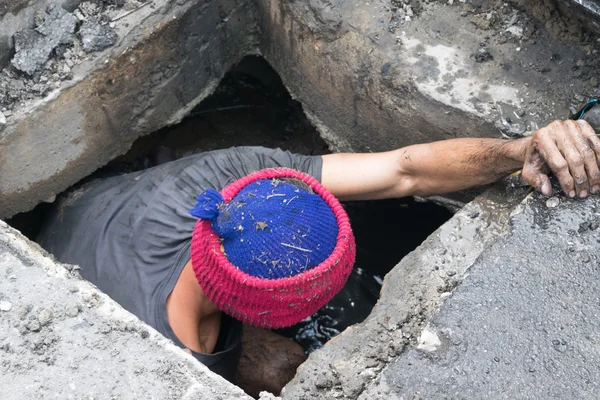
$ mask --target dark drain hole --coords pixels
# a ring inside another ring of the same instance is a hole
[[[196,152],[242,145],[258,145],[268,147],[276,147],[303,154],[325,154],[330,151],[302,111],[302,106],[291,98],[277,74],[262,58],[251,56],[245,58],[225,76],[213,95],[206,99],[180,124],[163,129],[136,141],[129,152],[83,180],[85,181],[111,174],[132,172]],[[305,321],[279,332],[298,341],[307,353],[317,349],[348,326],[363,321],[368,315],[378,299],[383,277],[405,256],[452,215],[445,209],[429,203],[418,203],[409,198],[392,200],[349,202],[345,204],[353,226],[357,244],[357,256],[354,270],[344,288],[323,308]],[[50,204],[41,204],[30,212],[17,215],[7,222],[34,240]]]

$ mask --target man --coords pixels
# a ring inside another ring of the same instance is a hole
[[[546,196],[553,194],[548,173],[553,172],[567,196],[583,198],[600,190],[600,140],[586,121],[556,121],[527,138],[512,141],[496,139],[458,139],[414,145],[388,152],[372,154],[333,154],[322,156],[303,156],[266,148],[242,147],[197,154],[141,171],[91,182],[67,194],[61,201],[41,232],[39,242],[60,261],[81,266],[81,274],[130,311],[192,354],[211,369],[231,380],[240,352],[242,325],[228,313],[258,326],[275,327],[282,318],[286,324],[299,320],[305,313],[270,320],[270,314],[279,308],[294,309],[296,300],[263,309],[259,307],[274,299],[280,289],[266,288],[272,291],[271,297],[259,294],[253,307],[242,309],[253,297],[243,287],[252,284],[255,289],[268,279],[287,279],[325,265],[339,247],[339,236],[333,237],[326,232],[341,232],[343,219],[328,192],[341,200],[394,198],[417,195],[423,197],[451,192],[489,183],[521,169],[524,181]],[[261,189],[250,185],[248,176],[260,170],[283,167],[302,172],[300,181],[279,183],[275,176]],[[296,219],[282,216],[293,208],[298,215],[312,210],[330,207],[335,217],[304,218],[301,226],[294,225]],[[247,226],[247,222],[266,206],[254,203],[256,198],[281,200],[277,209],[269,210],[270,221],[258,216]],[[285,241],[286,237],[297,238],[319,229],[326,235],[308,247]],[[320,196],[321,205],[299,207],[297,197],[311,199],[310,195]],[[281,226],[287,229],[268,243],[256,238]],[[232,287],[219,287],[229,277],[247,274]],[[259,196],[245,193],[246,186],[262,191],[265,186],[274,191]],[[280,276],[270,276],[285,263],[288,269]],[[309,301],[302,288],[298,288],[298,301]],[[340,287],[323,285],[329,297]],[[308,258],[325,247],[330,246],[317,260]],[[310,224],[329,220],[324,229]],[[277,256],[272,255],[272,243],[279,245]],[[212,268],[219,272],[207,278],[204,274]],[[321,304],[325,297],[320,292],[315,294]],[[242,240],[252,241],[250,246],[242,247]],[[253,207],[248,215],[243,213],[246,206]],[[255,267],[244,270],[251,261]],[[254,365],[255,373],[263,367]]]

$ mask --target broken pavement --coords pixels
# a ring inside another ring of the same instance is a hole
[[[214,88],[225,72],[247,54],[261,54],[273,65],[330,145],[336,150],[377,151],[423,141],[462,136],[517,137],[555,118],[566,118],[571,108],[598,91],[598,35],[587,25],[566,17],[550,2],[498,2],[398,1],[329,3],[324,1],[288,2],[273,0],[209,2],[157,0],[114,22],[117,41],[106,49],[85,56],[75,44],[43,65],[58,75],[51,86],[43,85],[40,70],[28,78],[12,70],[5,72],[11,88],[18,86],[18,96],[3,103],[0,116],[0,213],[4,217],[26,210],[56,194],[125,151],[137,137],[179,121]],[[311,356],[281,396],[290,399],[452,397],[516,397],[525,392],[532,397],[593,398],[599,377],[596,342],[597,286],[598,199],[570,200],[559,197],[550,202],[532,193],[521,203],[524,193],[513,191],[489,192],[468,205],[395,267],[385,280],[381,300],[365,323],[352,327]],[[211,375],[101,294],[57,265],[8,227],[2,225],[2,280],[0,346],[7,355],[3,376],[10,376],[11,392],[19,396],[23,381],[37,377],[36,388],[64,394],[111,393],[121,372],[135,371],[127,382],[142,395],[150,393],[177,397],[202,393],[209,398],[244,398],[238,389]],[[64,370],[83,372],[72,366],[91,362],[85,376],[99,376],[95,387],[69,382]],[[116,356],[126,360],[107,377],[104,371],[94,372],[96,356],[110,366]],[[19,15],[30,10],[22,4],[1,15],[2,23]],[[32,289],[30,275],[54,290],[52,294]],[[90,334],[92,349],[72,332],[74,328]],[[96,293],[102,304],[88,307],[86,293]],[[161,369],[165,358],[173,368],[165,375]],[[140,365],[156,375],[134,374]],[[81,353],[68,350],[74,342]],[[66,11],[75,15],[76,4]]]

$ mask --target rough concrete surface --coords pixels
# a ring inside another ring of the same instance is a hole
[[[56,263],[36,245],[28,241],[16,231],[0,220],[0,331],[0,391],[2,400],[13,400],[54,398],[99,399],[251,399],[242,391],[211,371],[150,327],[143,323],[89,283],[80,278],[73,266],[64,266]]]
[[[307,112],[326,133],[331,132],[330,142],[339,150],[379,151],[412,143],[459,136],[518,136],[558,118],[567,118],[572,101],[577,103],[596,91],[598,80],[596,75],[599,44],[595,33],[581,46],[555,39],[550,30],[561,28],[559,12],[545,1],[532,1],[522,6],[532,8],[537,5],[557,22],[547,29],[527,9],[521,10],[509,2],[497,1],[450,2],[446,1],[357,1],[333,2],[323,1],[289,2],[278,0],[259,0],[262,32],[261,51],[280,74],[292,93],[301,100]],[[568,21],[572,38],[584,33],[584,28],[574,19]]]
[[[598,221],[600,201],[596,196],[580,202],[561,197],[551,201],[533,194],[519,208],[510,219],[510,233],[487,248],[469,270],[468,275],[436,314],[423,332],[427,346],[412,347],[387,367],[359,398],[458,398],[597,399],[600,388],[600,354],[599,339],[600,289],[599,250],[600,234]]]
[[[600,29],[600,0],[569,0],[565,2],[567,6],[575,8],[576,10],[575,12],[579,14],[583,14],[582,16],[586,21],[589,24],[595,29]]]
[[[573,200],[558,196],[548,199],[533,193],[515,208],[515,202],[501,200],[503,196],[489,192],[467,206],[400,263],[385,279],[380,301],[366,321],[346,331],[309,357],[282,395],[283,399],[515,399],[594,399],[598,397],[600,377],[598,335],[598,316],[600,312],[598,259],[600,200],[596,197],[583,200]]]
[[[247,1],[179,1],[155,0],[150,5],[140,8],[117,21],[115,29],[119,37],[117,45],[95,54],[91,58],[72,68],[73,79],[53,91],[43,100],[34,101],[12,110],[4,129],[0,128],[0,218],[27,209],[59,192],[127,150],[135,138],[176,122],[212,91],[227,70],[245,54],[255,41],[253,17]]]

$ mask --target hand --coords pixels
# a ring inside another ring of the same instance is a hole
[[[596,193],[600,191],[600,171],[599,167],[600,153],[600,140],[588,122],[581,120],[576,121],[569,120],[565,121],[555,121],[543,128],[536,131],[531,140],[527,152],[522,175],[524,181],[546,196],[552,196],[552,188],[548,175],[551,171],[559,180],[562,190],[570,197],[578,196],[584,199],[590,193]]]

